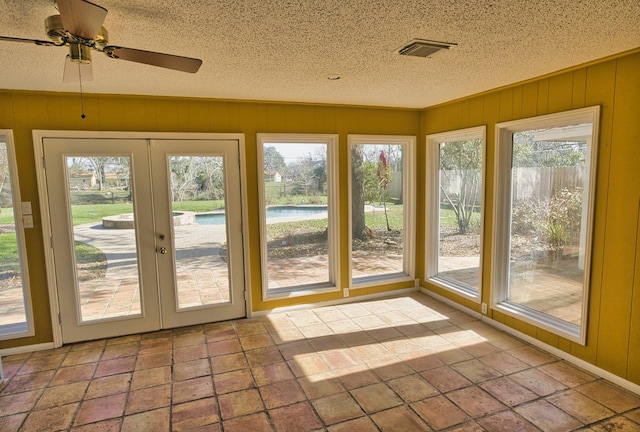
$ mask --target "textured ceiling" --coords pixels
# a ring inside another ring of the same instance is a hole
[[[640,0],[327,0],[182,0],[93,0],[109,11],[104,24],[108,31],[111,44],[204,59],[200,71],[194,75],[109,58],[99,53],[93,53],[93,81],[84,83],[85,93],[134,94],[321,103],[420,108],[466,96],[640,47]],[[78,92],[78,84],[63,84],[62,76],[66,49],[0,41],[0,88],[70,92]],[[0,0],[0,35],[45,40],[44,18],[57,13],[51,0]],[[431,58],[400,56],[396,51],[414,38],[458,43],[454,49],[438,53]],[[337,74],[341,80],[326,79]]]

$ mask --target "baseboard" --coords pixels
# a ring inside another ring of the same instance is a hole
[[[553,355],[569,362],[591,373],[609,381],[632,392],[640,395],[640,385],[636,384],[610,372],[583,360],[521,332],[470,309],[451,300],[432,292],[424,288],[420,288],[421,292],[445,303],[476,318],[480,319],[488,324],[527,342]]]
[[[53,341],[48,343],[45,343],[15,347],[12,348],[0,349],[0,356],[6,356],[26,353],[51,349],[55,348]]]
[[[382,298],[387,297],[392,297],[406,295],[418,291],[418,288],[406,288],[404,289],[400,289],[378,293],[372,294],[349,297],[335,300],[315,303],[308,303],[271,309],[267,310],[255,311],[251,314],[252,317],[263,316],[275,313],[288,312],[315,308],[319,307],[330,306]]]

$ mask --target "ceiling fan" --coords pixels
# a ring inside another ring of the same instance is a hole
[[[43,46],[69,46],[69,53],[66,58],[63,82],[77,82],[92,79],[91,56],[92,49],[102,52],[111,58],[131,61],[191,73],[197,72],[203,61],[199,59],[123,47],[108,45],[108,32],[102,25],[108,12],[105,8],[85,0],[55,0],[54,2],[60,14],[49,16],[45,21],[45,30],[51,41],[0,36],[0,40],[16,42],[32,43]]]

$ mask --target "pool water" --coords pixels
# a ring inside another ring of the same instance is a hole
[[[267,208],[266,218],[270,218],[285,217],[289,218],[294,217],[304,217],[314,215],[327,215],[327,210],[326,206],[272,206]],[[225,213],[211,213],[207,214],[196,215],[196,222],[199,224],[225,224]]]

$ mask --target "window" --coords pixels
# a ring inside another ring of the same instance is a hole
[[[337,289],[338,207],[336,155],[338,139],[336,135],[284,135],[258,134],[259,179],[261,183],[260,193],[261,249],[262,265],[263,295],[264,299],[302,295]]]
[[[382,281],[413,279],[414,245],[415,230],[414,215],[414,157],[415,137],[373,136],[350,135],[350,200],[351,287],[355,288]]]
[[[427,232],[426,275],[428,281],[438,286],[480,302],[482,274],[482,245],[485,139],[486,127],[478,127],[427,136],[427,197],[426,202]]]
[[[0,271],[0,339],[9,339],[34,335],[26,255],[24,248],[24,239],[22,214],[32,219],[30,205],[21,205],[12,135],[11,131],[0,131]]]
[[[587,293],[590,261],[592,214],[595,177],[598,107],[594,107],[557,114],[510,122],[496,125],[496,200],[494,250],[494,306],[503,312],[580,343],[585,343]]]

